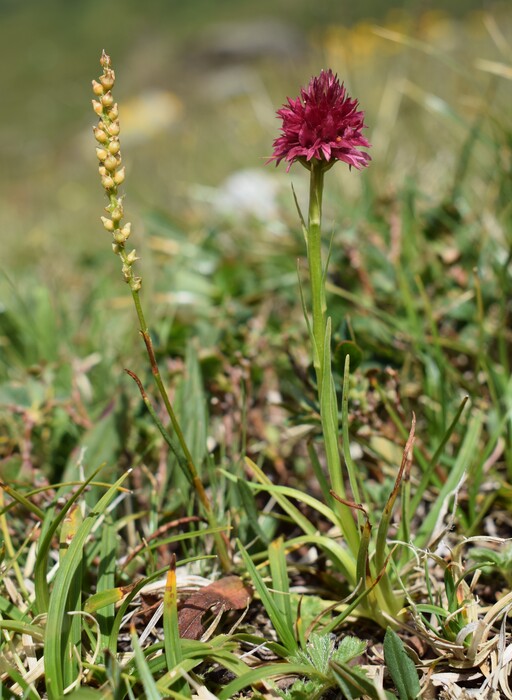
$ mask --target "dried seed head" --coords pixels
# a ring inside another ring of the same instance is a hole
[[[93,81],[93,92],[99,99],[93,101],[93,108],[99,119],[99,123],[94,129],[94,136],[100,146],[95,149],[100,163],[98,168],[102,185],[109,199],[109,205],[105,208],[110,217],[102,216],[101,220],[104,228],[113,235],[112,251],[120,256],[123,263],[122,270],[125,281],[130,284],[132,291],[138,291],[141,287],[141,278],[134,276],[132,270],[133,265],[138,258],[134,249],[127,255],[124,247],[131,233],[131,223],[127,223],[121,227],[121,222],[124,216],[123,197],[118,195],[118,186],[122,184],[125,178],[125,168],[121,166],[119,110],[111,91],[115,82],[115,74],[111,66],[110,57],[103,51],[100,62],[103,68],[103,74],[98,81]]]

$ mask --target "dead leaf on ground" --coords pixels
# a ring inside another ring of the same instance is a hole
[[[205,630],[202,619],[205,614],[210,611],[215,615],[222,611],[245,609],[252,598],[252,591],[236,576],[227,576],[201,589],[189,597],[179,611],[178,617],[180,637],[191,639],[200,639]]]

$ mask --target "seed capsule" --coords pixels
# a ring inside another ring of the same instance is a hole
[[[109,108],[114,104],[114,100],[112,95],[111,92],[108,92],[102,96],[100,101],[103,106]]]
[[[115,231],[114,236],[114,240],[117,244],[122,245],[126,242],[127,238],[123,233],[122,230],[119,229]]]
[[[99,143],[104,144],[109,141],[108,140],[108,136],[105,132],[105,131],[97,127],[95,128],[94,129],[94,134],[95,138]]]
[[[137,257],[135,248],[127,255],[126,259],[128,264],[133,265],[134,262],[140,259],[140,258]]]
[[[109,143],[108,148],[109,154],[116,155],[119,153],[120,149],[120,145],[119,140],[113,140]]]
[[[115,80],[115,74],[113,70],[110,69],[105,72],[105,74],[100,77],[99,80],[102,86],[106,91],[110,91],[113,88]]]
[[[107,128],[108,133],[112,136],[118,136],[120,132],[120,126],[118,121],[114,121],[114,122],[110,124]]]
[[[107,152],[105,152],[107,157],[106,157],[104,161],[104,165],[107,170],[107,171],[114,172],[118,165],[118,159],[114,156],[110,155],[109,156]]]
[[[114,175],[114,181],[116,185],[118,185],[122,184],[125,178],[125,169],[124,167],[117,171]]]
[[[116,222],[120,222],[123,217],[123,210],[122,206],[118,206],[112,211],[111,216],[113,221]]]
[[[115,103],[109,111],[108,114],[109,119],[113,121],[119,118],[119,111],[117,103]]]
[[[110,232],[113,232],[115,227],[113,221],[107,218],[102,216],[101,219],[103,225],[106,230]]]
[[[95,95],[100,96],[104,94],[104,90],[102,85],[98,82],[96,80],[92,80],[92,85],[93,91]]]

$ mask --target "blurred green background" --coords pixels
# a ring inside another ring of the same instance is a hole
[[[486,10],[506,36],[510,29],[509,3],[488,5],[474,0],[383,2],[363,0],[357,3],[307,0],[212,1],[126,0],[97,1],[5,0],[0,5],[0,49],[3,101],[0,117],[2,164],[0,171],[0,222],[3,243],[2,268],[11,275],[36,277],[53,286],[58,279],[73,289],[80,269],[97,265],[97,255],[108,255],[109,243],[98,221],[104,201],[95,168],[94,145],[90,129],[96,118],[90,108],[90,81],[99,74],[98,58],[103,47],[111,54],[118,76],[116,94],[121,110],[123,155],[128,174],[126,186],[128,219],[134,220],[138,247],[144,244],[142,218],[156,207],[193,224],[197,217],[214,215],[209,208],[225,178],[242,168],[261,169],[265,177],[283,178],[283,174],[263,165],[278,127],[274,112],[288,94],[293,95],[322,67],[331,66],[346,82],[367,113],[374,165],[365,176],[379,182],[415,177],[419,166],[426,177],[430,163],[451,158],[465,133],[443,123],[443,117],[428,115],[420,103],[429,91],[476,115],[490,83],[488,74],[474,74],[474,58],[502,59],[482,10]],[[374,34],[373,24],[390,27],[433,45],[460,64],[457,70],[447,69],[443,61]],[[362,178],[353,178],[346,184],[346,196],[356,193]],[[446,187],[442,168],[438,166],[431,186]],[[508,83],[491,88],[493,101]]]

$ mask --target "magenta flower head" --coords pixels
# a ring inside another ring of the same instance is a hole
[[[275,139],[273,146],[273,154],[269,161],[276,161],[277,166],[283,159],[288,162],[288,171],[294,162],[298,161],[307,168],[311,170],[311,162],[315,159],[322,162],[328,170],[338,159],[358,169],[368,165],[371,159],[368,153],[361,151],[361,147],[367,148],[371,145],[361,132],[365,128],[363,111],[358,111],[358,101],[352,99],[347,95],[344,85],[340,83],[336,75],[330,70],[312,78],[306,90],[302,87],[300,95],[295,100],[288,98],[288,103],[276,112],[282,120],[282,135]]]

